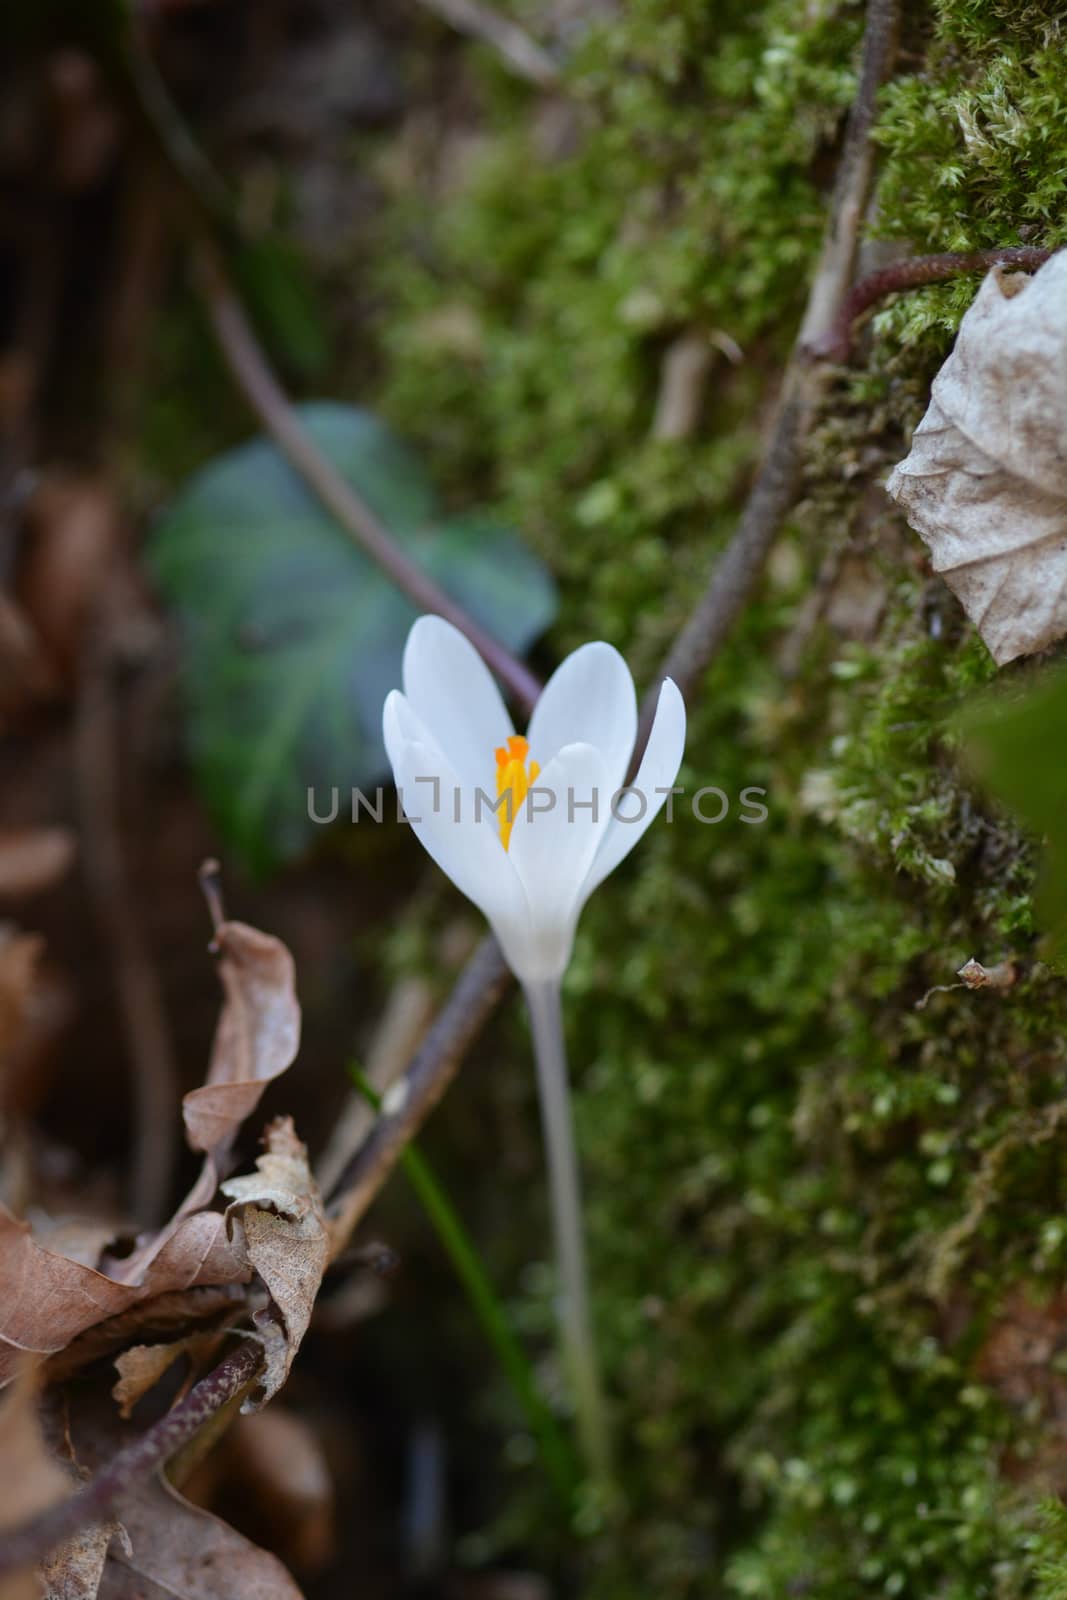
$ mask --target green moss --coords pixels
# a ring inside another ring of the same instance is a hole
[[[627,1505],[624,1526],[593,1546],[581,1593],[602,1600],[634,1597],[931,1595],[962,1600],[1065,1593],[1063,1535],[1036,1517],[1051,1408],[982,1362],[988,1340],[1010,1323],[1014,1294],[1054,1288],[1067,1264],[1058,1110],[1064,1082],[1064,988],[1032,959],[1029,849],[959,781],[946,719],[992,673],[988,658],[878,487],[924,407],[929,379],[976,284],[970,279],[907,296],[879,315],[862,366],[837,384],[810,450],[806,488],[760,597],[694,699],[684,783],[719,785],[735,802],[721,826],[701,826],[681,805],[588,907],[567,988],[601,1332],[616,1405]],[[555,647],[606,635],[649,677],[733,523],[820,232],[841,114],[852,93],[858,9],[641,0],[583,44],[568,77],[583,111],[554,159],[544,154],[542,125],[487,96],[483,149],[425,236],[426,194],[400,188],[388,224],[401,246],[419,221],[422,262],[390,276],[384,405],[459,483],[476,482],[555,562],[566,599]],[[878,231],[917,252],[1061,240],[1066,129],[1059,8],[948,1],[911,23],[899,74],[883,96]],[[669,444],[648,437],[665,345],[692,325],[741,343],[742,364],[718,363],[698,434]],[[1020,961],[1010,990],[935,993],[967,958]],[[543,1240],[536,1202],[512,1195],[501,1262]],[[746,785],[768,789],[766,824],[745,826],[736,799]],[[548,1287],[539,1276],[521,1308],[530,1329],[546,1329]],[[549,1542],[532,1493],[506,1524]],[[843,603],[846,566],[871,607],[866,623]]]

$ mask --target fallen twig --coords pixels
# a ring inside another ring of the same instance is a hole
[[[853,321],[885,295],[1001,265],[1034,271],[1053,255],[1053,250],[1036,247],[1007,247],[967,253],[942,253],[906,259],[876,271],[861,279],[850,291],[838,316],[826,334],[810,342],[811,355],[818,359],[838,363],[847,361],[851,349]]]
[[[84,1527],[105,1522],[127,1494],[166,1463],[206,1422],[251,1383],[263,1362],[263,1350],[257,1342],[246,1340],[200,1381],[161,1420],[110,1460],[86,1485],[69,1498],[54,1505],[0,1539],[0,1577],[32,1567],[65,1540]]]
[[[458,31],[475,38],[491,47],[514,72],[543,88],[554,88],[559,82],[559,69],[553,58],[520,27],[479,0],[420,0],[424,6],[439,16]]]
[[[808,308],[790,360],[771,437],[738,528],[714,570],[706,591],[666,657],[661,674],[643,704],[635,761],[639,758],[654,712],[661,677],[671,675],[685,694],[693,692],[752,592],[793,496],[802,444],[827,380],[826,369],[811,364],[808,347],[836,325],[848,288],[855,248],[870,181],[869,137],[877,94],[895,58],[899,0],[869,0],[859,87],[851,114],[823,252],[809,295]],[[367,1142],[345,1169],[334,1188],[332,1210],[338,1237],[347,1238],[394,1167],[404,1142],[414,1135],[457,1071],[463,1055],[482,1029],[506,989],[509,975],[496,941],[490,935],[478,947],[395,1094],[397,1109],[380,1120]]]
[[[408,1141],[412,1139],[455,1076],[463,1058],[509,986],[512,977],[494,937],[484,937],[465,966],[449,998],[417,1052],[407,1072],[385,1099],[385,1108],[364,1145],[350,1158],[332,1187],[330,1213],[332,1258],[344,1249],[353,1230],[396,1163]]]
[[[320,451],[304,427],[271,368],[214,247],[202,239],[197,252],[197,276],[212,325],[228,367],[245,396],[278,447],[344,529],[420,610],[440,614],[463,632],[517,701],[530,711],[540,692],[538,679],[402,552],[376,514]]]

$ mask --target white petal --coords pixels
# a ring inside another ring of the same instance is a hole
[[[415,740],[403,741],[390,752],[397,786],[403,791],[404,809],[415,835],[438,866],[487,917],[501,941],[511,965],[521,959],[529,939],[530,918],[524,891],[507,852],[503,849],[496,820],[485,806],[477,816],[471,795],[461,786],[459,775],[436,749]],[[460,795],[459,821],[454,810],[457,789]]]
[[[604,756],[608,783],[612,792],[622,783],[632,754],[637,725],[637,703],[632,677],[622,656],[609,643],[597,641],[584,645],[567,657],[551,677],[534,708],[528,732],[531,756],[544,768],[566,745],[582,743],[597,747]]]
[[[416,742],[430,747],[441,760],[446,760],[437,741],[401,691],[393,689],[387,696],[383,709],[383,738],[388,756],[395,770],[398,755],[407,743]]]
[[[632,787],[646,800],[643,815],[629,823],[613,817],[600,846],[582,891],[582,904],[599,884],[613,871],[637,843],[659,813],[677,776],[684,751],[686,728],[686,711],[682,695],[672,680],[668,678],[663,683],[647,745]],[[617,809],[622,817],[633,815],[637,809],[636,795],[631,799],[622,799]]]
[[[516,969],[523,982],[535,982],[560,976],[569,960],[584,884],[610,819],[611,787],[602,753],[589,744],[572,744],[560,751],[537,779],[515,819],[510,841],[510,859],[525,890],[530,912],[532,939],[524,970]],[[595,797],[596,811],[586,804]]]
[[[403,687],[413,708],[459,774],[468,792],[466,797],[472,806],[476,787],[495,796],[495,750],[515,731],[496,682],[473,646],[453,625],[433,614],[419,617],[410,631],[403,656]]]

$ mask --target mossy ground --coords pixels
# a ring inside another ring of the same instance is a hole
[[[1062,1287],[1067,1249],[1062,1135],[1067,993],[1036,957],[1028,900],[1032,865],[1026,846],[967,789],[954,764],[951,713],[992,674],[987,657],[878,488],[924,406],[928,383],[977,284],[973,278],[913,293],[878,314],[851,372],[838,380],[811,446],[804,492],[756,602],[692,700],[685,785],[716,784],[735,800],[720,826],[700,826],[682,806],[588,907],[566,990],[601,1333],[615,1398],[626,1526],[592,1545],[580,1592],[607,1600],[729,1595],[847,1600],[867,1593],[967,1600],[1067,1593],[1062,1534],[1038,1504],[1061,1486],[1062,1396],[1053,1352],[1036,1358],[1016,1329]],[[482,61],[479,148],[441,195],[407,176],[393,185],[381,406],[428,449],[440,477],[483,490],[555,564],[565,601],[554,646],[608,636],[647,681],[735,520],[818,241],[863,18],[856,6],[633,0],[621,18],[583,39],[567,76],[577,108],[548,114]],[[925,251],[1062,241],[1067,114],[1061,7],[949,0],[909,10],[896,79],[883,95],[876,233]],[[717,359],[700,429],[684,442],[649,437],[665,346],[693,326],[744,356]],[[922,995],[968,959],[1020,962],[1011,990]],[[766,823],[742,824],[735,797],[751,784],[768,790]],[[530,1241],[541,1220],[520,1209],[506,1229]],[[527,1324],[544,1326],[544,1296],[530,1292]]]

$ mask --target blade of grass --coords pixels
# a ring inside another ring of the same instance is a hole
[[[552,1483],[570,1507],[580,1480],[573,1451],[537,1386],[529,1361],[512,1331],[473,1242],[428,1162],[413,1144],[407,1144],[399,1159],[417,1196],[448,1255],[480,1323],[515,1394],[537,1443]],[[347,1070],[354,1086],[377,1112],[382,1101],[358,1066],[350,1064]]]

